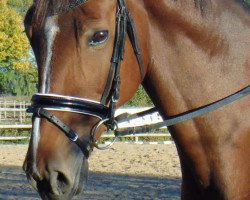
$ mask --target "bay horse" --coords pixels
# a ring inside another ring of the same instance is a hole
[[[93,127],[97,128],[95,136],[97,140],[105,128],[104,124],[108,122],[101,119],[105,116],[113,117],[113,111],[133,97],[141,83],[164,119],[215,102],[249,86],[250,68],[250,12],[246,1],[234,0],[136,0],[126,0],[125,5],[122,0],[50,0],[35,0],[27,13],[24,24],[27,35],[36,57],[39,74],[39,93],[33,97],[34,106],[38,108],[34,113],[32,135],[23,167],[31,184],[39,193],[42,199],[70,199],[84,189],[88,173],[88,158],[93,147],[91,143]],[[250,200],[250,107],[249,96],[200,117],[168,127],[175,142],[180,160],[182,173],[181,200],[209,200],[213,199],[234,200]],[[123,23],[126,19],[130,23]],[[125,32],[126,27],[129,31]]]

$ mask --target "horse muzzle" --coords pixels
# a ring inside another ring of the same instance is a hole
[[[41,174],[38,170],[34,165],[27,164],[27,162],[24,163],[23,168],[26,174],[28,180],[31,186],[36,190],[37,190],[40,196],[44,200],[68,200],[72,199],[74,195],[81,193],[86,187],[88,175],[88,163],[87,159],[84,159],[82,165],[75,171],[73,173],[69,170],[58,167],[51,167],[47,166]]]

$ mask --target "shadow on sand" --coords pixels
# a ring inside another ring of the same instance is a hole
[[[100,200],[125,199],[123,200],[136,199],[172,199],[170,200],[180,199],[180,190],[181,180],[180,178],[166,177],[162,178],[158,177],[142,176],[135,176],[115,174],[100,173],[94,172],[90,172],[87,190],[75,199]],[[25,175],[20,167],[12,167],[0,166],[0,199],[7,200],[36,200],[40,199],[35,190],[33,190],[27,181]]]

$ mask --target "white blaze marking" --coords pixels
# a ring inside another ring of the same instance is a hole
[[[38,146],[38,145],[40,138],[40,125],[41,119],[36,117],[34,120],[33,124],[32,135],[33,148],[34,164],[36,167],[36,154]]]
[[[53,53],[53,46],[56,36],[59,31],[59,27],[57,25],[57,16],[52,16],[54,17],[48,17],[46,22],[45,25],[45,33],[47,44],[47,54],[44,69],[44,73],[42,78],[43,80],[42,89],[41,93],[48,93],[50,88],[50,77],[51,65],[51,61]]]
[[[42,77],[42,84],[40,93],[48,93],[50,89],[50,79],[51,65],[51,61],[53,53],[53,47],[56,36],[59,31],[59,28],[57,24],[57,16],[51,16],[53,17],[48,17],[46,20],[44,32],[46,39],[47,44],[46,53],[47,53],[45,62],[44,66],[44,70],[41,79]],[[36,163],[37,149],[39,144],[40,138],[40,126],[41,120],[40,118],[36,118],[34,119],[33,128],[33,133],[32,131],[33,137],[33,150],[34,166],[36,169]]]

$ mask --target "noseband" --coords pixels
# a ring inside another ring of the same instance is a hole
[[[139,46],[136,32],[133,20],[128,10],[125,5],[124,0],[117,0],[117,8],[115,40],[109,73],[105,88],[102,96],[100,102],[94,101],[89,99],[79,98],[54,94],[45,94],[37,93],[32,98],[32,104],[27,111],[34,114],[32,115],[35,117],[45,118],[62,130],[67,137],[78,145],[87,156],[90,148],[90,144],[86,150],[86,142],[80,141],[77,134],[53,114],[48,111],[62,111],[97,117],[101,121],[92,129],[91,136],[91,145],[99,148],[96,142],[96,133],[101,124],[105,124],[108,130],[114,130],[118,127],[114,117],[116,106],[120,96],[120,86],[121,82],[120,75],[120,71],[121,63],[124,57],[124,49],[126,36],[127,34],[133,47],[140,68],[141,78],[144,74],[144,67]],[[69,4],[54,13],[59,14],[63,11],[74,8],[88,1],[85,0],[77,0],[75,4]]]

